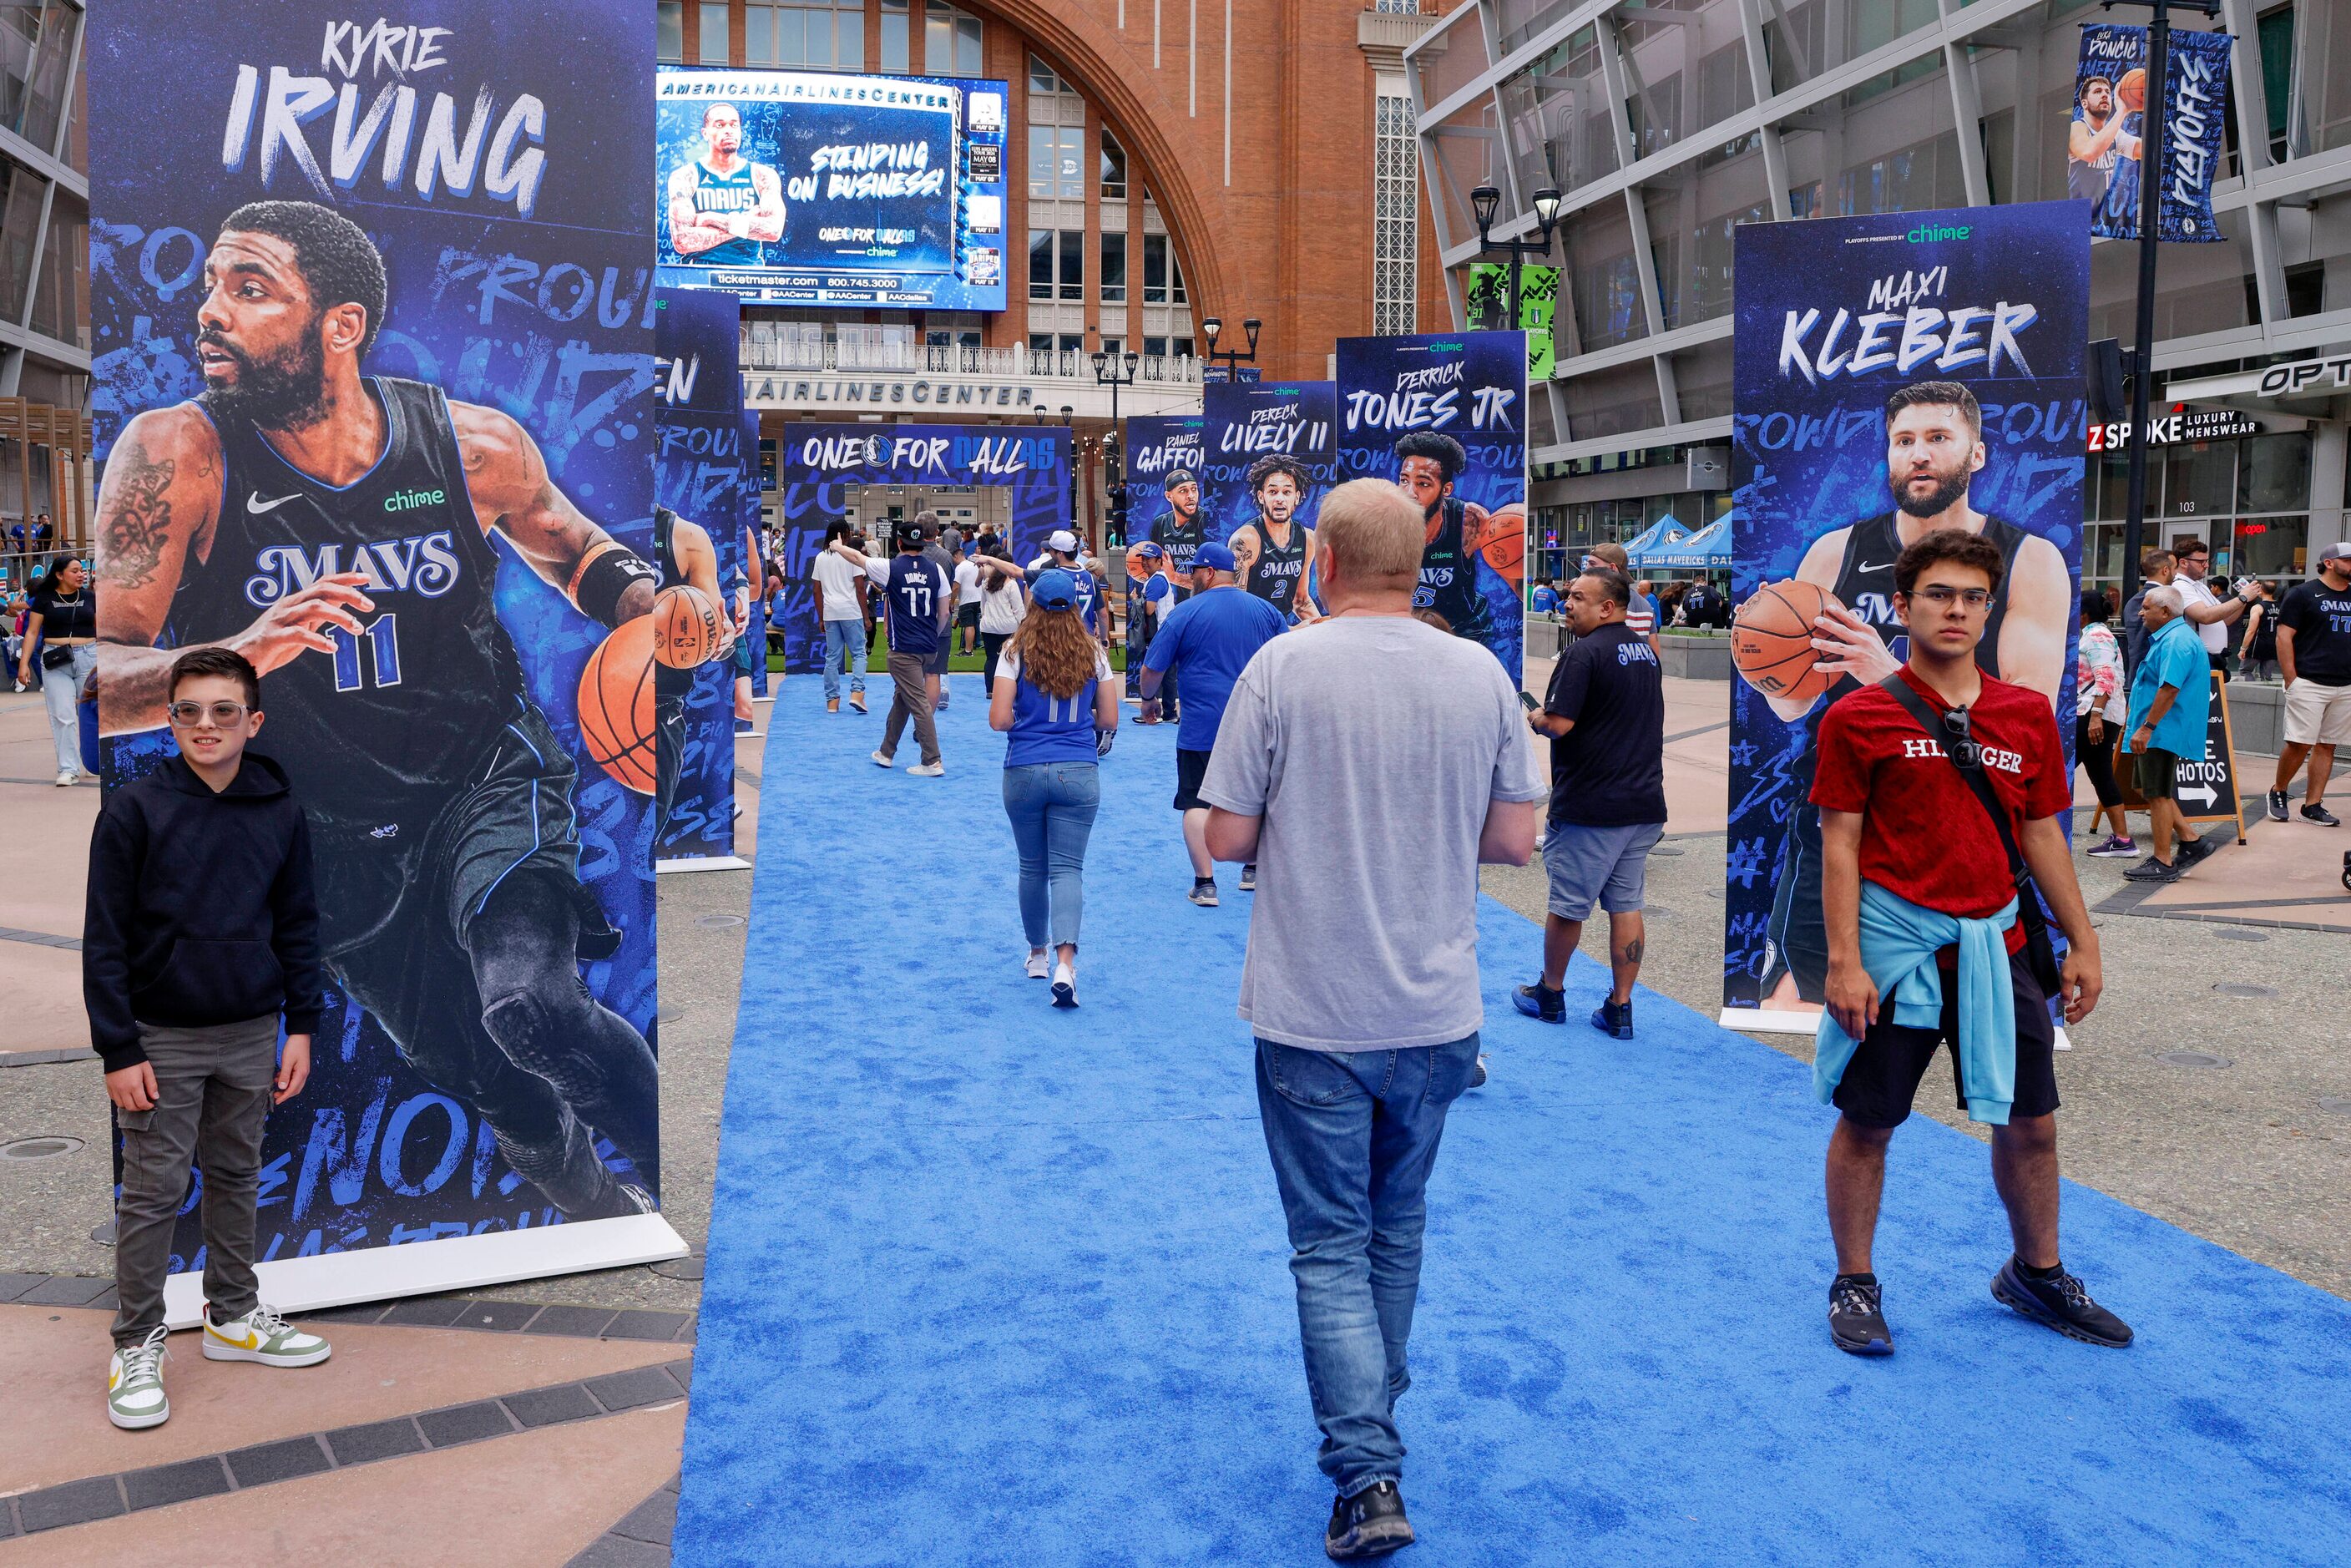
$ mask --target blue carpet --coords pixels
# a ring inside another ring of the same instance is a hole
[[[1195,909],[1171,811],[1173,730],[1122,731],[1089,861],[1080,1011],[1057,1014],[1020,968],[1012,854],[998,797],[1002,741],[987,732],[973,676],[942,725],[947,778],[914,780],[868,762],[881,718],[823,715],[818,683],[796,677],[776,701],[767,752],[752,925],[726,1108],[675,1552],[680,1564],[1312,1564],[1329,1505],[1300,1361],[1280,1213],[1256,1121],[1249,1040],[1232,1009],[1249,906],[1225,867],[1225,907]],[[1492,1083],[1456,1107],[1435,1180],[1411,1392],[1400,1406],[1417,1564],[1772,1563],[2337,1563],[2351,1560],[2351,1306],[2089,1190],[2067,1188],[2065,1257],[2141,1335],[2127,1353],[2081,1346],[2016,1319],[1986,1291],[2007,1241],[1981,1145],[1919,1118],[1896,1138],[1877,1260],[1900,1354],[1862,1364],[1828,1344],[1820,1164],[1829,1122],[1799,1063],[1645,991],[1635,1041],[1520,1019],[1506,994],[1539,960],[1538,929],[1489,901],[1483,921]],[[1604,976],[1578,959],[1571,1007],[1596,995]]]

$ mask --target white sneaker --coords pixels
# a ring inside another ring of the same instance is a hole
[[[165,1357],[168,1331],[159,1325],[141,1343],[115,1349],[110,1359],[108,1389],[108,1413],[110,1423],[121,1429],[141,1429],[157,1426],[168,1419],[169,1408],[160,1369]]]
[[[1026,954],[1025,971],[1028,977],[1034,979],[1049,978],[1050,971],[1050,961],[1046,951],[1040,949]]]
[[[1067,961],[1055,964],[1052,971],[1051,985],[1052,1002],[1056,1008],[1073,1009],[1078,1006],[1075,991],[1074,969]]]
[[[324,1339],[296,1328],[266,1305],[258,1304],[242,1318],[223,1323],[214,1322],[208,1303],[204,1313],[202,1353],[206,1359],[252,1362],[282,1368],[307,1367],[328,1360],[332,1351]]]
[[[61,769],[56,777],[55,783],[57,787],[70,787],[77,783],[79,774],[74,769]]]
[[[929,763],[919,763],[906,769],[908,776],[930,778],[942,777],[945,771],[943,762],[933,762]]]
[[[887,768],[893,767],[893,759],[878,749],[870,754],[872,759],[877,766]]]

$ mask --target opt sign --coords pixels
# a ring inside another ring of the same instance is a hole
[[[2262,372],[2258,386],[2262,395],[2270,396],[2300,392],[2324,382],[2329,387],[2341,388],[2351,384],[2351,356],[2323,360],[2314,359],[2270,367]]]

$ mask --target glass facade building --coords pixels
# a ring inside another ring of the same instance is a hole
[[[87,533],[87,402],[90,375],[89,282],[89,214],[81,51],[86,11],[80,0],[31,0],[0,6],[0,567],[11,587],[21,580],[22,555],[80,542]]]
[[[2063,198],[2080,23],[2132,19],[2074,0],[1468,0],[1408,53],[1425,183],[1455,322],[1463,325],[1467,271],[1479,246],[1468,193],[1484,183],[1503,193],[1495,235],[1531,233],[1531,196],[1546,184],[1566,193],[1554,258],[1566,271],[1555,317],[1556,370],[1531,406],[1535,571],[1548,576],[1580,545],[1627,537],[1668,514],[1695,528],[1727,511],[1731,390],[1732,232],[1740,224]],[[2304,576],[2311,547],[2344,537],[2346,400],[2329,376],[2297,396],[2263,392],[2262,368],[2351,350],[2351,7],[2337,0],[2225,0],[2213,26],[2231,34],[2233,87],[2214,203],[2222,243],[2163,246],[2156,304],[2158,403],[2237,410],[2225,436],[2173,443],[2152,454],[2147,540],[2198,536],[2215,547],[2215,567],[2285,580]],[[2121,576],[2121,460],[2099,455],[2089,472],[2085,580],[2107,583]],[[2137,248],[2099,241],[2093,247],[2092,337],[2132,341]]]

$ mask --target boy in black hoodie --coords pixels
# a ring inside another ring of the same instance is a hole
[[[321,1002],[318,918],[306,821],[278,765],[245,748],[262,725],[256,671],[235,651],[213,646],[186,653],[172,666],[168,716],[180,751],[152,774],[109,792],[93,836],[83,950],[85,998],[123,1148],[116,1249],[120,1304],[109,1378],[109,1417],[119,1428],[153,1427],[169,1416],[160,1370],[164,1353],[163,1292],[176,1215],[187,1191],[192,1157],[201,1154],[205,1270],[203,1355],[282,1367],[309,1366],[329,1358],[328,1343],[290,1325],[259,1301],[255,1266],[257,1184],[266,1112],[304,1087]]]

